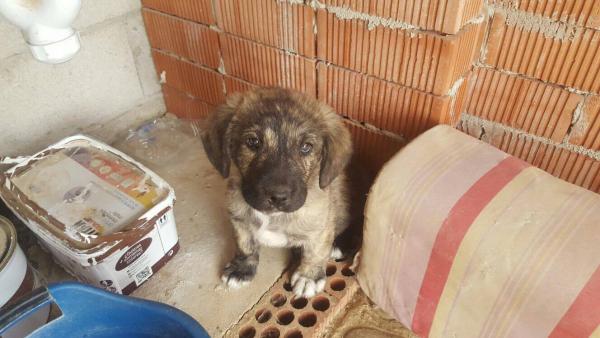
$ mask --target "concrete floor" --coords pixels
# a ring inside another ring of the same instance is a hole
[[[225,182],[208,161],[199,138],[197,126],[168,115],[151,123],[142,124],[141,132],[103,138],[102,133],[94,133],[97,138],[113,145],[147,166],[172,185],[176,193],[175,214],[181,249],[176,256],[150,279],[134,292],[132,296],[163,302],[183,310],[201,323],[212,337],[220,337],[242,317],[278,279],[288,263],[288,250],[262,248],[257,277],[247,287],[233,291],[224,289],[221,284],[220,273],[222,268],[234,253],[233,235],[226,214],[224,203]],[[332,337],[373,338],[385,337],[412,338],[410,332],[399,323],[389,318],[368,301],[365,295],[360,291],[344,310],[343,319],[329,327],[327,335]],[[27,229],[20,228],[19,241],[32,264],[48,282],[60,281],[73,279],[39,247]],[[103,128],[108,136],[113,126],[107,125]]]

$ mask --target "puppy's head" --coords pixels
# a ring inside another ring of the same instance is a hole
[[[350,158],[352,149],[350,135],[338,115],[328,106],[298,92],[277,88],[255,90],[232,96],[208,118],[207,127],[202,137],[204,147],[209,159],[223,177],[228,178],[231,163],[237,167],[241,176],[241,187],[244,198],[248,204],[259,211],[268,212],[280,211],[285,212],[293,212],[304,205],[308,190],[318,179],[319,189],[325,189],[344,169]]]

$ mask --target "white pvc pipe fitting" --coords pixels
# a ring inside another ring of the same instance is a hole
[[[70,60],[80,49],[79,35],[71,26],[79,11],[81,4],[81,0],[0,0],[0,13],[11,22],[20,28],[34,58],[42,62],[55,64]]]

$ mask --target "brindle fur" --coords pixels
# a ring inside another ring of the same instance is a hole
[[[316,283],[325,277],[325,268],[335,237],[345,230],[349,222],[346,178],[344,170],[351,156],[351,140],[348,132],[340,118],[330,107],[298,92],[277,88],[267,88],[233,95],[209,117],[207,130],[203,135],[203,143],[210,161],[228,182],[227,194],[229,215],[236,237],[238,252],[224,270],[223,279],[226,283],[233,278],[238,282],[250,281],[255,275],[259,259],[259,241],[256,236],[259,228],[267,223],[269,231],[285,234],[287,238],[286,247],[301,248],[302,258],[297,271],[297,276]],[[263,192],[286,187],[289,197],[283,206],[274,207]],[[259,137],[262,141],[260,151],[254,151],[245,144],[247,137]],[[302,155],[298,150],[300,145],[306,142],[312,143],[311,155]],[[312,292],[299,292],[305,296],[311,296]]]

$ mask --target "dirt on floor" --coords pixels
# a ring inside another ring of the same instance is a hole
[[[419,338],[415,334],[397,321],[389,316],[370,301],[363,292],[359,290],[343,311],[341,316],[334,322],[326,332],[326,336],[333,338]]]

